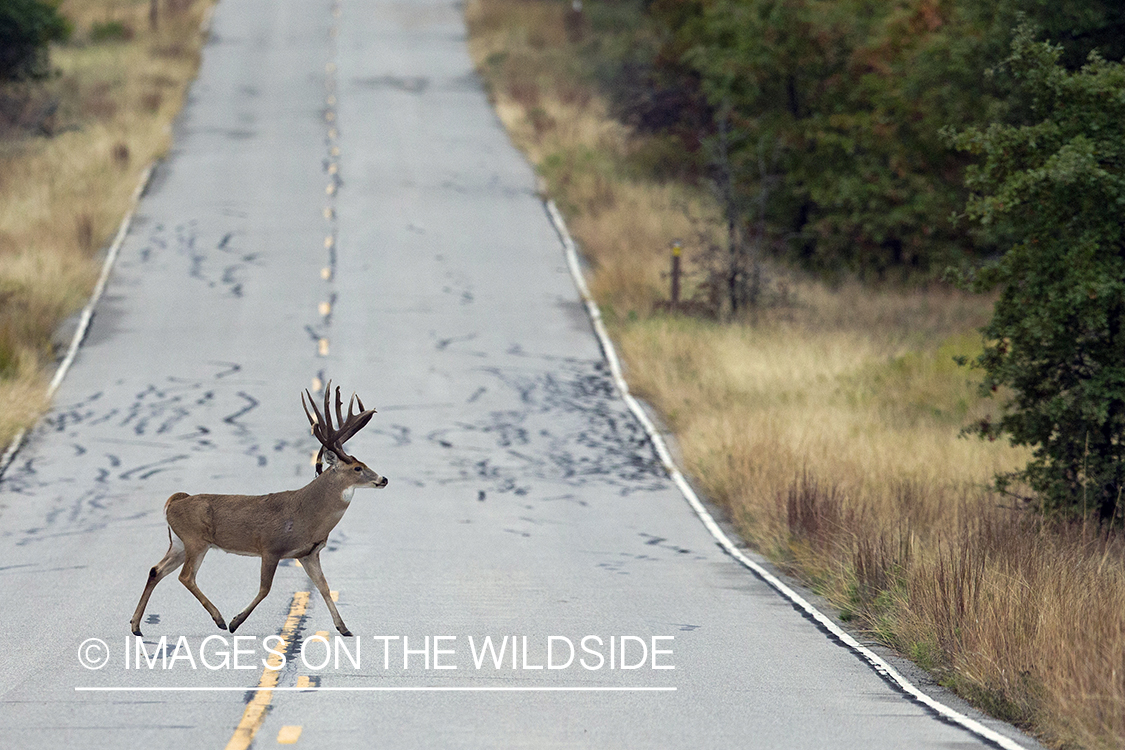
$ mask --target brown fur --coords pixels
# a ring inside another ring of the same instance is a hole
[[[182,566],[179,579],[203,605],[219,628],[228,629],[219,611],[199,589],[194,578],[207,552],[214,547],[231,553],[261,557],[262,562],[259,592],[253,601],[229,623],[229,632],[234,632],[270,590],[277,565],[284,558],[297,558],[324,598],[339,632],[351,636],[338,612],[320,566],[319,552],[350,504],[344,493],[359,487],[385,488],[387,480],[341,449],[342,443],[369,422],[373,409],[353,415],[350,405],[346,421],[341,414],[338,387],[336,409],[339,428],[333,429],[327,394],[326,390],[324,416],[314,407],[309,419],[323,447],[320,455],[330,467],[302,488],[263,495],[174,494],[165,502],[165,515],[169,529],[169,549],[160,562],[150,570],[146,585],[130,623],[133,634],[141,635],[140,622],[152,591],[161,579]]]

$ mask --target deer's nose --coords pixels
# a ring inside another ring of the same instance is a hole
[[[377,488],[381,488],[386,487],[388,483],[388,479],[386,477],[382,477],[376,485]]]

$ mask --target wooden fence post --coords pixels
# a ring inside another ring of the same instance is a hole
[[[671,284],[671,308],[675,310],[679,306],[681,287],[681,254],[682,250],[680,242],[674,241],[672,247]]]

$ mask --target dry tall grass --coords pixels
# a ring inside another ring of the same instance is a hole
[[[52,335],[63,319],[83,305],[97,277],[101,252],[117,229],[143,168],[169,148],[171,122],[179,110],[186,89],[197,68],[202,39],[198,28],[210,0],[172,0],[160,4],[164,12],[158,32],[148,29],[149,0],[65,0],[59,9],[76,27],[72,40],[51,49],[51,64],[59,73],[42,82],[5,85],[3,91],[10,113],[54,111],[47,117],[8,117],[8,126],[0,132],[0,445],[5,445],[19,429],[32,423],[44,407],[45,385],[53,370]]]
[[[773,288],[783,303],[760,312],[752,322],[723,323],[653,312],[655,302],[667,296],[668,246],[674,238],[686,241],[689,255],[701,233],[714,232],[716,209],[700,188],[644,178],[633,166],[646,143],[610,117],[606,104],[584,77],[591,48],[574,43],[568,1],[473,0],[466,6],[471,51],[514,142],[527,153],[563,210],[592,267],[592,285],[627,364],[631,387],[656,407],[677,437],[685,466],[706,493],[726,508],[743,535],[839,606],[844,617],[916,659],[949,685],[994,713],[1029,728],[1055,747],[1120,747],[1125,745],[1125,540],[1090,527],[1049,524],[986,489],[992,474],[1020,466],[1028,455],[1007,445],[958,438],[960,427],[995,410],[996,404],[978,397],[970,374],[953,364],[953,356],[975,353],[980,344],[976,330],[991,314],[991,301],[946,289],[877,290],[850,283],[834,288],[773,268]]]

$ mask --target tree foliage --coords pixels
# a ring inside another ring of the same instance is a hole
[[[70,25],[57,9],[57,4],[38,0],[1,0],[0,5],[0,80],[15,80],[43,76],[47,70],[47,47],[50,42],[66,39],[70,32]]]
[[[971,219],[1009,238],[1011,245],[999,259],[976,274],[971,283],[979,290],[1000,287],[993,319],[983,331],[987,344],[975,364],[984,370],[983,392],[1010,392],[999,420],[978,425],[976,431],[987,437],[1006,435],[1014,444],[1031,446],[1034,458],[1018,477],[1028,482],[1050,509],[1095,510],[1104,521],[1115,517],[1125,485],[1125,68],[1092,52],[1081,70],[1070,72],[1061,63],[1066,51],[1060,46],[1035,41],[1030,26],[1021,26],[1002,70],[1011,76],[1028,102],[1028,121],[1019,125],[995,123],[950,134],[951,143],[981,159],[967,170],[966,181],[972,191],[965,213]],[[1012,477],[999,477],[1002,486]]]
[[[721,117],[730,122],[729,169],[743,194],[742,203],[757,210],[763,189],[769,194],[766,217],[776,239],[775,250],[823,271],[849,270],[868,277],[903,276],[939,268],[966,255],[990,255],[1000,238],[977,227],[950,223],[949,216],[967,197],[961,177],[967,158],[949,148],[939,135],[942,128],[1021,120],[1024,102],[1009,95],[1010,83],[1003,75],[987,78],[983,73],[1006,56],[1013,28],[1024,13],[1049,35],[1065,41],[1064,59],[1081,61],[1095,47],[1112,56],[1125,52],[1125,6],[1116,0],[875,0],[652,0],[648,13],[665,35],[654,65],[681,87],[697,87],[702,97],[681,96],[683,102],[707,101],[712,142],[717,136]],[[700,157],[707,163],[715,149],[703,148]],[[699,120],[698,105],[684,119]]]

